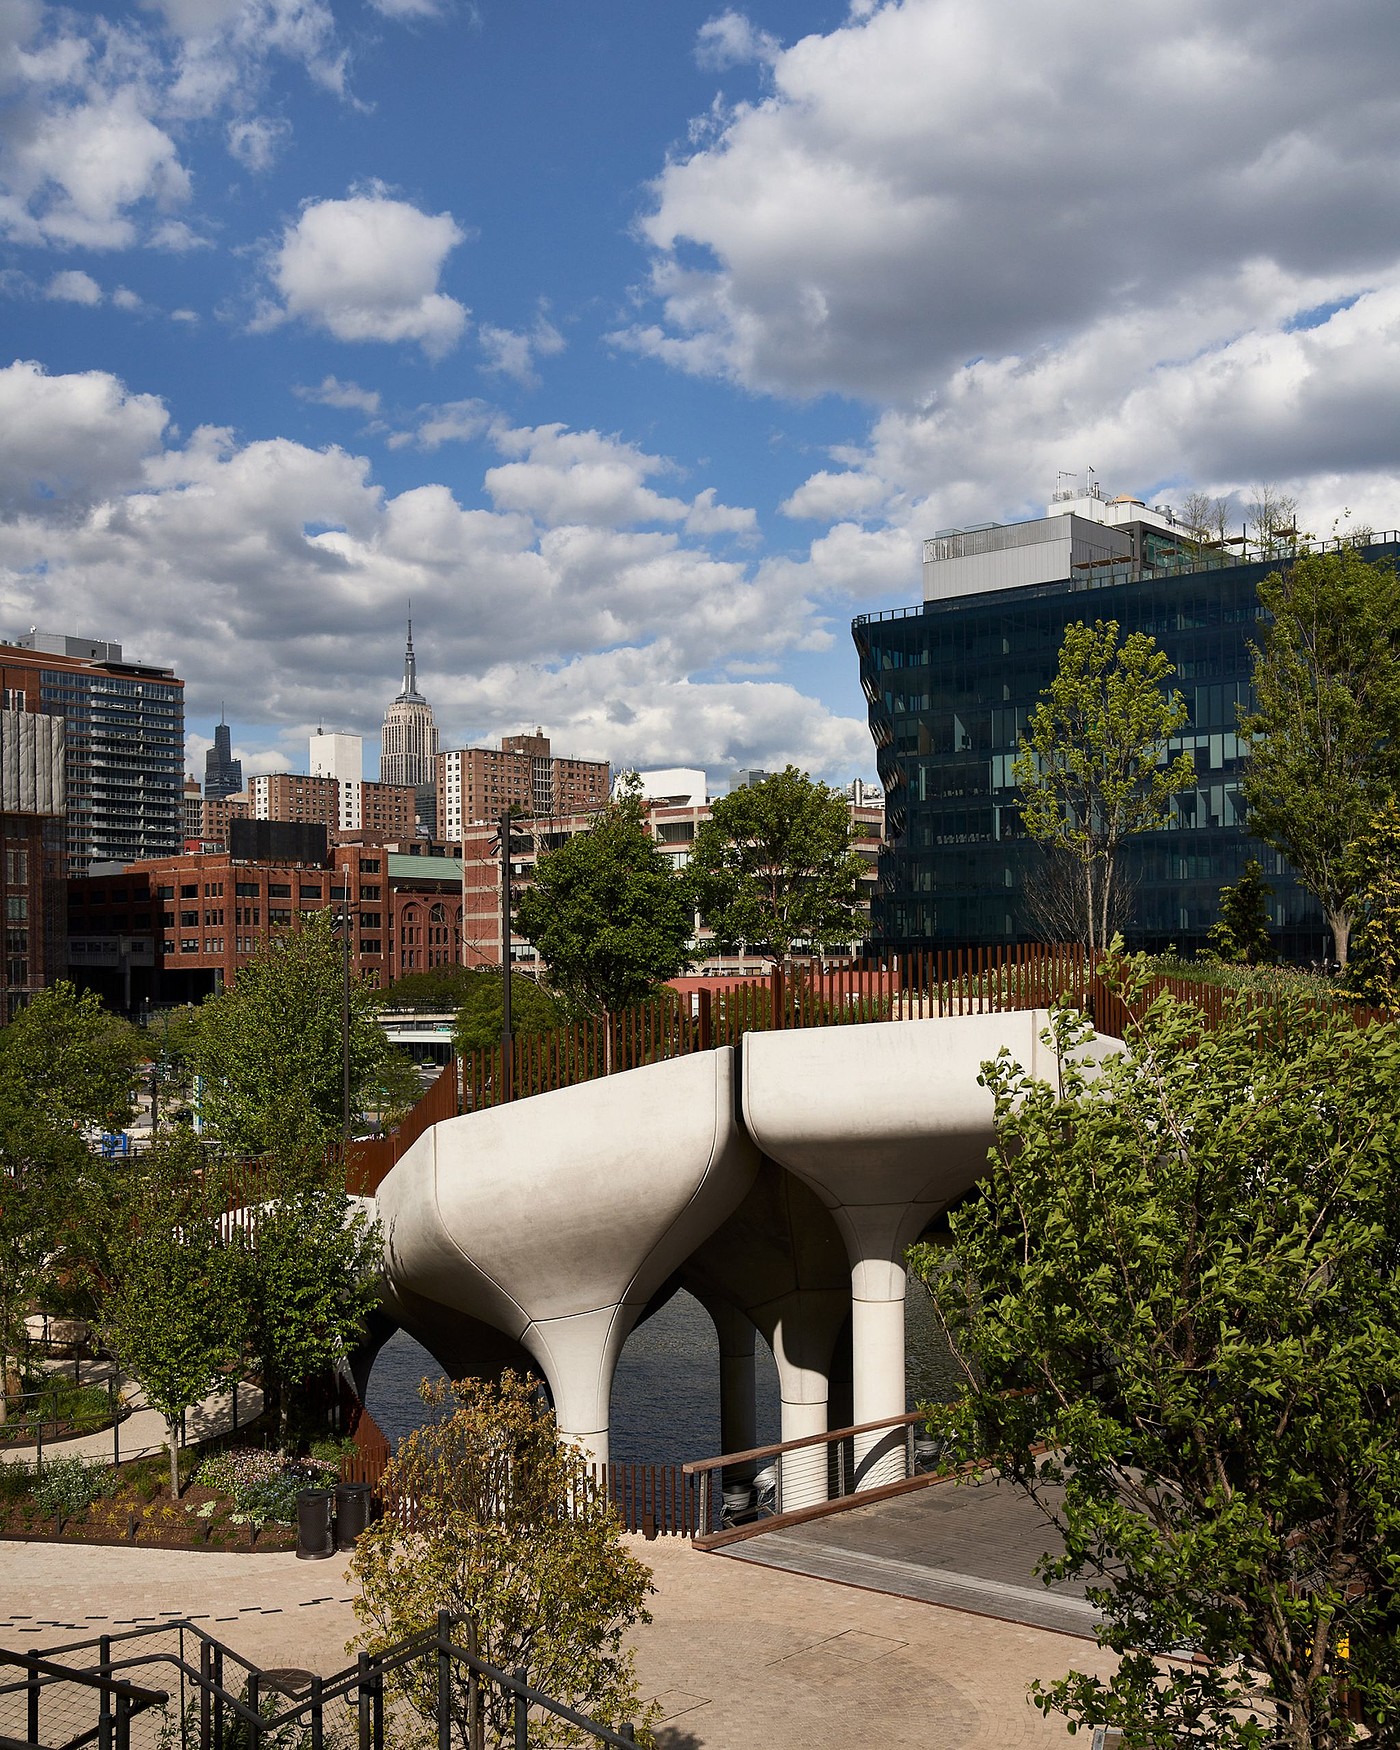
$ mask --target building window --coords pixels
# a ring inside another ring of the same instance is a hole
[[[291,884],[283,883],[269,883],[267,891],[269,898],[290,898],[292,894]]]
[[[238,882],[235,886],[235,895],[239,897],[259,897],[260,889],[256,882]]]
[[[181,927],[197,926],[200,920],[198,910],[181,910],[179,918]]]
[[[276,908],[268,907],[269,925],[290,925],[292,918],[292,912],[290,908]]]
[[[156,890],[156,895],[159,900],[169,900],[175,898],[174,887],[169,885],[161,885]]]
[[[182,939],[180,945],[180,952],[183,954],[190,954],[199,952],[199,943],[197,939]]]
[[[299,888],[299,897],[304,900],[309,899],[321,900],[323,891],[322,886],[318,884],[313,885],[303,884]]]
[[[172,955],[175,951],[175,943],[173,939],[170,940],[163,940],[161,944],[161,951],[162,955]]]
[[[381,914],[377,912],[361,912],[360,917],[360,927],[377,929],[381,928]]]
[[[344,886],[332,886],[330,889],[330,899],[333,901],[345,901],[348,897],[348,888]]]
[[[205,926],[222,925],[224,921],[224,913],[222,908],[207,908],[204,914],[204,920]]]
[[[205,883],[204,892],[206,898],[213,897],[223,897],[223,882],[216,882],[214,883]]]
[[[6,915],[7,921],[16,922],[26,922],[28,918],[28,895],[11,895],[6,897]]]
[[[361,900],[379,900],[381,896],[381,887],[377,884],[362,884],[360,892]]]
[[[381,870],[381,859],[360,859],[359,864],[360,872],[366,874],[379,874]]]
[[[380,940],[372,938],[366,938],[361,941],[360,948],[361,955],[378,955],[382,952]]]
[[[199,898],[199,888],[197,883],[182,885],[180,889],[180,896],[182,899],[187,898]]]

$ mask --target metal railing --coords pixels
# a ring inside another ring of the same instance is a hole
[[[691,1538],[696,1547],[705,1550],[918,1489],[943,1480],[941,1471],[927,1463],[916,1431],[928,1418],[919,1410],[685,1464],[681,1469],[700,1489],[698,1528]],[[737,1500],[747,1491],[748,1500],[742,1507]]]
[[[484,1750],[487,1705],[494,1693],[510,1715],[515,1750],[528,1750],[531,1712],[566,1722],[598,1744],[626,1750],[637,1741],[630,1722],[613,1729],[533,1687],[524,1668],[506,1672],[481,1657],[473,1621],[441,1612],[435,1626],[374,1655],[366,1653],[332,1676],[255,1665],[187,1619],[29,1652],[0,1652],[0,1665],[22,1670],[19,1680],[0,1684],[0,1745],[15,1744],[30,1750],[133,1750],[132,1722],[139,1714],[147,1723],[134,1750],[248,1750],[270,1750],[289,1741],[317,1750],[338,1739],[342,1721],[360,1750],[386,1750],[386,1693],[397,1676],[401,1693],[415,1674],[430,1692],[437,1749]],[[87,1664],[73,1662],[81,1654],[96,1655]]]

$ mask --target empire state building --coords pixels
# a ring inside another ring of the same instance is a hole
[[[418,691],[411,618],[408,625],[403,688],[386,709],[383,725],[380,764],[380,782],[413,787],[421,791],[434,784],[438,734],[431,706]]]

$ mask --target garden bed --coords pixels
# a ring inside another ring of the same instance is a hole
[[[36,1436],[41,1430],[44,1444],[98,1433],[125,1419],[131,1410],[120,1393],[116,1398],[116,1413],[114,1418],[112,1396],[107,1385],[54,1380],[33,1391],[27,1390],[20,1401],[23,1407],[12,1411],[5,1422],[0,1424],[0,1448],[36,1444]]]
[[[233,1447],[211,1454],[188,1449],[180,1454],[182,1493],[177,1501],[170,1496],[168,1455],[162,1454],[114,1465],[58,1457],[39,1470],[17,1460],[0,1466],[0,1539],[67,1542],[173,1549],[207,1549],[246,1553],[289,1551],[295,1547],[296,1494],[306,1487],[334,1487],[339,1475],[338,1453],[287,1459],[267,1448]]]

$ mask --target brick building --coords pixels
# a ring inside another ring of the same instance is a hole
[[[0,708],[0,901],[6,922],[2,1022],[8,1022],[33,995],[66,971],[65,855],[65,727],[62,719],[49,713]]]
[[[463,895],[462,926],[464,963],[499,966],[501,957],[501,902],[498,830],[488,822],[465,828],[462,841]],[[517,895],[529,884],[536,859],[593,825],[597,811],[548,820],[518,819],[511,831],[512,889]],[[687,863],[697,826],[711,815],[708,802],[679,805],[651,802],[647,811],[652,834],[677,871]],[[861,909],[868,915],[884,828],[884,809],[877,803],[848,803],[853,832],[853,845],[867,865]],[[719,953],[710,931],[697,923],[694,943],[701,957],[696,967],[714,973],[759,973],[772,963],[760,953]],[[544,968],[530,943],[512,939],[512,961],[520,969],[542,977]]]
[[[604,806],[609,794],[610,768],[606,761],[568,759],[552,754],[550,739],[540,731],[503,738],[500,749],[473,747],[440,753],[437,757],[437,837],[456,842],[471,823],[498,820],[508,807],[531,817],[568,817]]]
[[[73,976],[120,1008],[137,1009],[145,999],[158,1004],[197,1002],[235,980],[239,969],[281,930],[298,930],[305,915],[326,909],[351,909],[352,970],[385,988],[405,970],[418,970],[460,957],[462,865],[453,858],[404,855],[375,845],[330,845],[322,828],[302,823],[303,855],[279,858],[238,859],[224,849],[135,864],[119,872],[69,881],[69,935]]]

